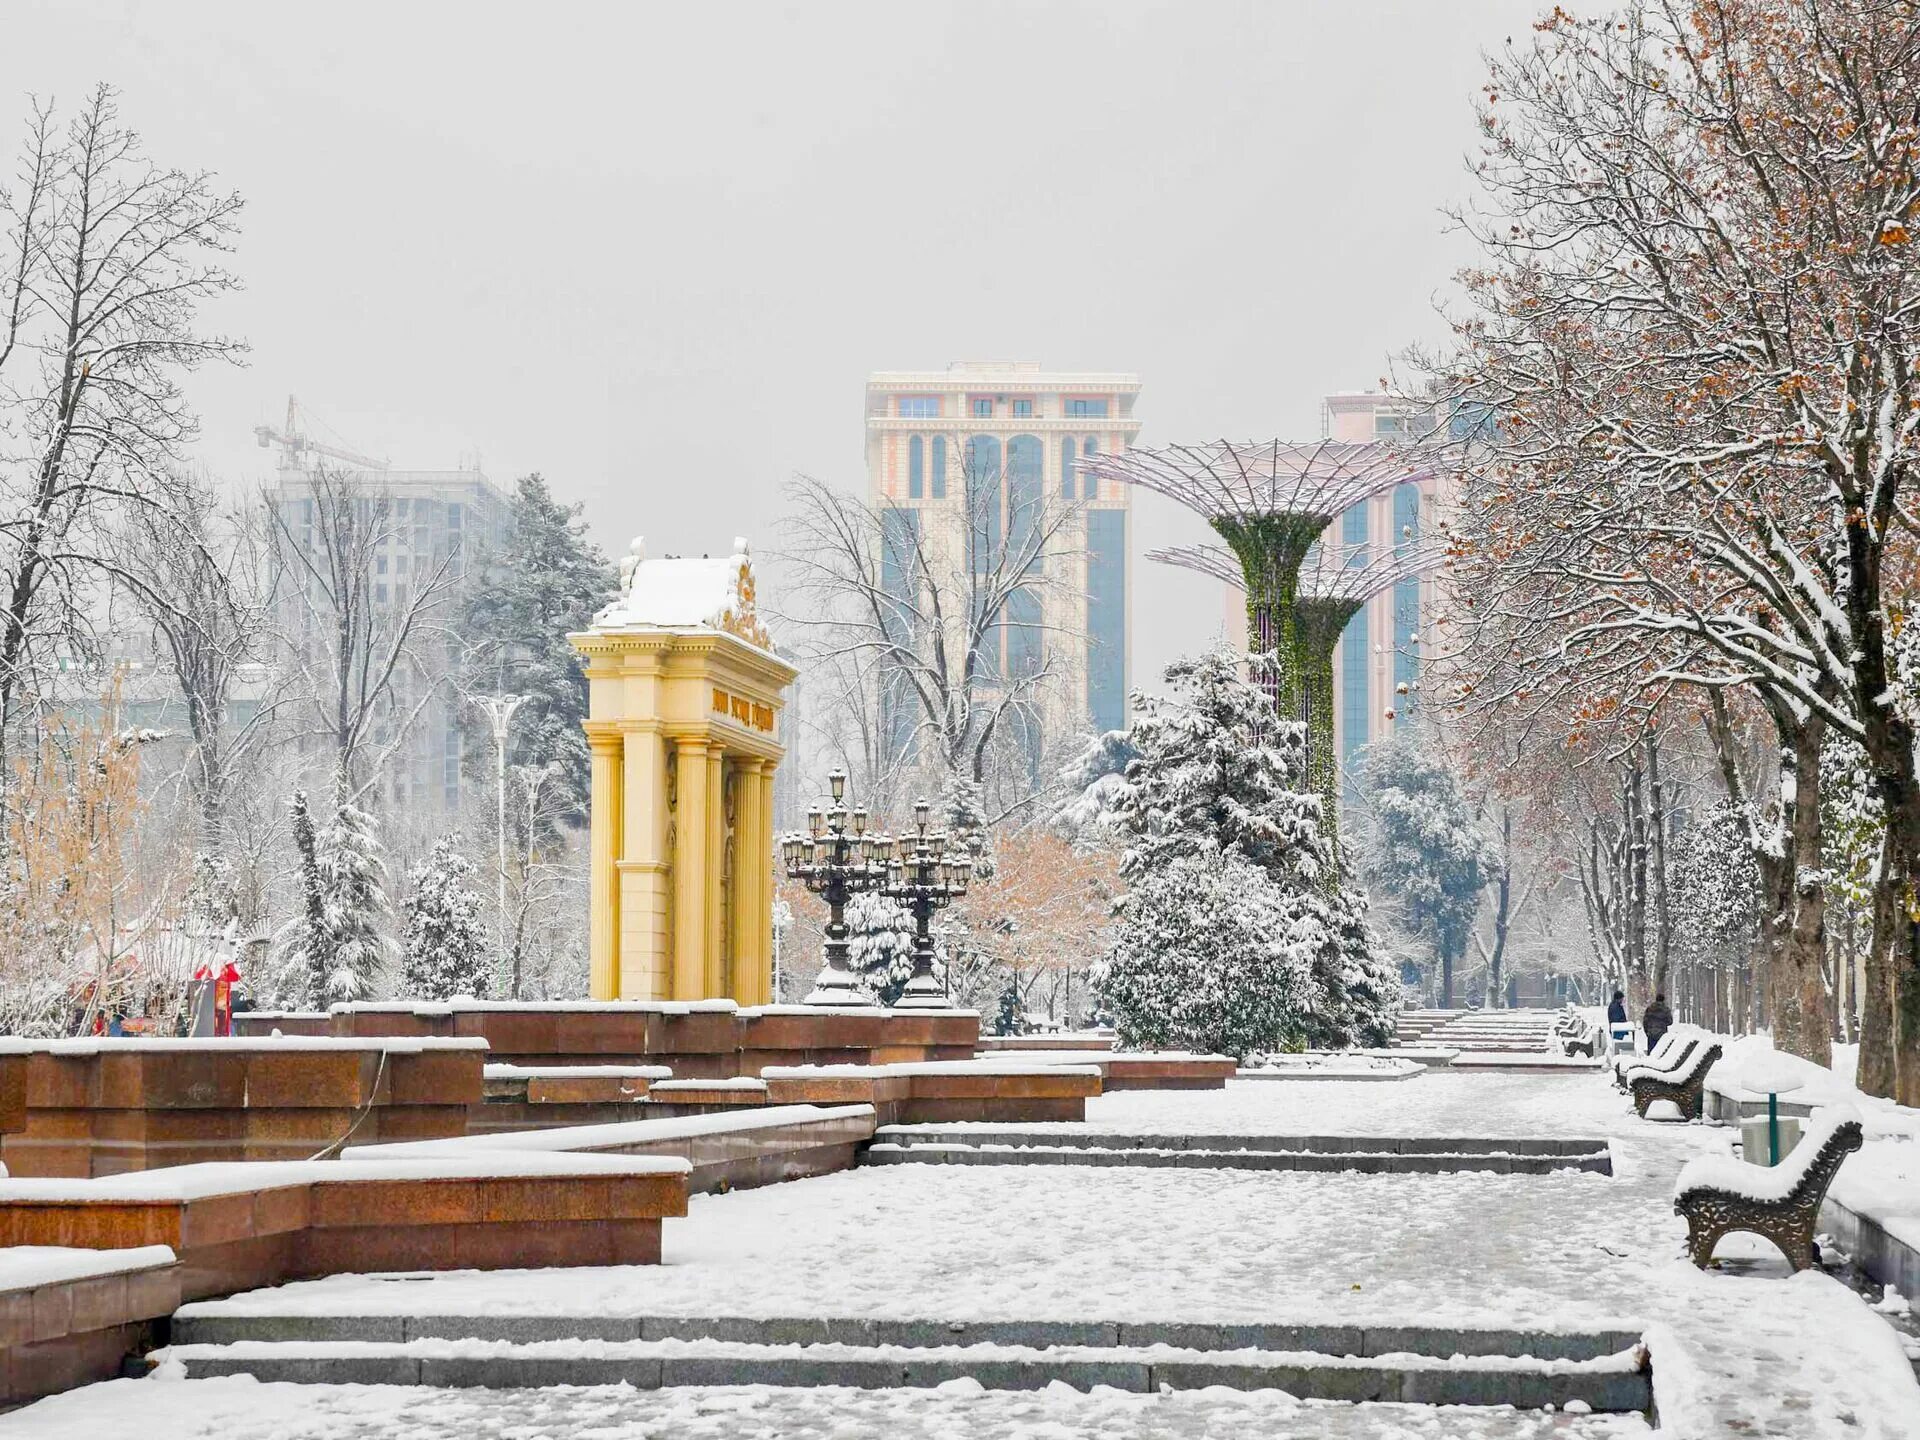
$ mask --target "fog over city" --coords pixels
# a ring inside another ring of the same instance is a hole
[[[796,470],[863,491],[862,385],[869,371],[931,369],[962,359],[1039,360],[1048,370],[1138,372],[1142,441],[1318,437],[1323,394],[1376,386],[1394,352],[1440,333],[1433,308],[1467,248],[1443,236],[1442,206],[1461,200],[1483,49],[1529,30],[1529,3],[1071,3],[504,5],[329,4],[321,11],[239,4],[12,1],[0,57],[0,114],[18,122],[30,92],[72,104],[107,79],[157,159],[209,170],[246,199],[234,267],[246,283],[206,318],[252,345],[245,369],[210,366],[187,380],[205,466],[236,487],[270,480],[275,457],[252,437],[297,395],[316,435],[414,470],[478,463],[498,485],[536,468],[585,513],[610,554],[643,532],[655,551],[721,551],[743,527],[765,549],[782,486]],[[1224,608],[1217,583],[1138,559],[1145,548],[1204,537],[1196,519],[1144,493],[1135,500],[1133,680],[1148,685]]]

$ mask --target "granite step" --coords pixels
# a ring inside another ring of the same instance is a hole
[[[990,1165],[1059,1165],[1425,1174],[1472,1170],[1514,1174],[1544,1174],[1570,1170],[1612,1175],[1611,1151],[1605,1139],[1545,1137],[1429,1137],[1229,1135],[1158,1135],[956,1127],[882,1127],[861,1157],[864,1165],[928,1163]]]
[[[1650,1371],[1643,1345],[1579,1360],[1525,1356],[1333,1355],[1315,1351],[1088,1345],[1039,1346],[990,1342],[914,1345],[815,1343],[764,1344],[716,1339],[608,1340],[571,1336],[542,1342],[474,1339],[238,1341],[225,1344],[177,1343],[152,1353],[150,1361],[185,1379],[248,1374],[262,1382],[505,1388],[624,1384],[640,1389],[715,1385],[844,1386],[866,1389],[927,1388],[966,1378],[1000,1390],[1037,1390],[1059,1382],[1084,1390],[1100,1385],[1138,1393],[1205,1388],[1280,1389],[1303,1399],[1540,1408],[1576,1404],[1607,1412],[1647,1411],[1651,1405]]]

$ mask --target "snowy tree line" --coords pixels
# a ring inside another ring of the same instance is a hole
[[[1426,358],[1465,435],[1448,638],[1455,701],[1503,758],[1504,790],[1574,822],[1562,859],[1581,890],[1595,949],[1641,1003],[1690,964],[1712,978],[1693,1004],[1734,1024],[1766,1023],[1782,1046],[1821,1061],[1858,1020],[1861,1084],[1871,1092],[1920,1101],[1920,796],[1907,620],[1914,596],[1915,301],[1920,279],[1911,230],[1920,212],[1912,97],[1920,80],[1920,14],[1870,0],[1646,0],[1589,20],[1557,12],[1494,59],[1481,102],[1476,201],[1458,216],[1482,253],[1464,277],[1453,352]],[[1751,883],[1751,929],[1699,927],[1695,914]]]
[[[586,778],[583,682],[564,640],[611,594],[612,572],[540,476],[518,482],[505,552],[440,556],[391,602],[376,592],[375,563],[397,523],[390,498],[366,475],[314,472],[312,537],[294,538],[285,513],[263,496],[237,496],[187,462],[197,428],[180,386],[196,367],[243,362],[244,343],[206,330],[199,315],[240,283],[229,267],[243,202],[208,176],[151,160],[105,86],[67,115],[39,105],[29,114],[15,179],[0,191],[0,974],[0,1032],[55,1033],[114,1012],[171,1021],[192,968],[237,955],[257,1001],[307,1007],[414,987],[573,992],[584,969],[580,845]],[[434,827],[381,801],[380,775],[432,693],[461,695],[483,803]],[[498,766],[483,701],[519,697]]]

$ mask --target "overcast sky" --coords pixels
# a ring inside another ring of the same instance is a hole
[[[236,266],[248,286],[210,318],[253,345],[248,366],[193,379],[205,464],[238,485],[272,475],[251,427],[281,420],[290,392],[350,445],[406,468],[448,468],[475,457],[497,482],[537,468],[585,511],[610,552],[644,532],[653,551],[718,552],[737,532],[774,546],[782,483],[796,470],[863,486],[863,382],[867,372],[994,357],[1141,374],[1142,441],[1316,436],[1323,393],[1374,386],[1393,351],[1439,331],[1433,307],[1465,254],[1438,211],[1463,195],[1481,53],[1525,32],[1537,4],[1458,0],[1125,3],[1118,0],[740,4],[239,3],[7,0],[0,91],[11,150],[31,92],[71,103],[104,78],[158,161],[214,171],[248,200]],[[1223,599],[1215,582],[1137,561],[1144,547],[1200,537],[1195,521],[1146,496],[1135,504],[1135,680],[1218,631]]]

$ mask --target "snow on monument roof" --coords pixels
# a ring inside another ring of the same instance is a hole
[[[723,631],[764,649],[772,650],[771,638],[757,616],[755,582],[748,540],[736,536],[732,555],[646,559],[643,537],[635,537],[621,566],[622,594],[595,617],[595,628],[705,628]]]

